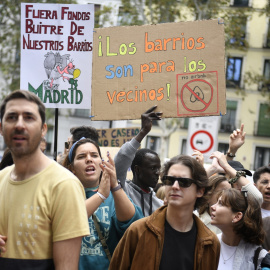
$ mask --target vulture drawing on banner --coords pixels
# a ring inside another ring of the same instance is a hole
[[[45,55],[44,66],[49,82],[50,88],[52,88],[54,81],[60,78],[63,78],[63,81],[68,80],[74,76],[73,75],[75,68],[75,64],[74,66],[71,59],[70,61],[70,55],[68,54],[62,55],[62,56],[58,53],[49,52]],[[72,77],[68,77],[68,75],[71,75]]]

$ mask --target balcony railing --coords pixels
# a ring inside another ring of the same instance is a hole
[[[264,34],[263,37],[263,48],[270,48],[270,33],[266,33],[268,34]]]
[[[258,121],[260,122],[255,121],[254,124],[254,133],[253,131],[254,136],[261,136],[270,137],[270,127],[269,123],[265,123]]]
[[[232,133],[234,129],[235,130],[236,129],[235,125],[230,123],[221,123],[220,128],[220,130],[218,131],[225,133]]]
[[[270,90],[270,83],[259,83],[258,86],[258,91],[265,91],[269,92]]]
[[[234,0],[232,5],[230,6],[235,7],[248,7],[249,5],[249,0]]]

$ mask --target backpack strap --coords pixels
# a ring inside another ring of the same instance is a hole
[[[105,252],[110,263],[111,259],[111,255],[105,239],[101,231],[100,227],[98,223],[97,218],[95,214],[94,215],[93,213],[92,218],[94,222],[95,227],[97,231],[100,241]]]
[[[253,259],[254,269],[257,270],[257,266],[259,254],[260,252],[263,248],[260,246],[255,250]]]

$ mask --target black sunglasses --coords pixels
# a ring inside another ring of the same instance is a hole
[[[176,181],[178,181],[179,186],[183,188],[187,188],[191,186],[192,183],[196,183],[196,181],[192,179],[188,178],[185,178],[169,176],[168,177],[167,175],[162,177],[162,181],[164,185],[172,186],[175,182]]]

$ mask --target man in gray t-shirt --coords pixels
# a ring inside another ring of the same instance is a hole
[[[148,216],[158,208],[163,205],[163,201],[156,197],[156,195],[153,189],[156,185],[158,181],[161,164],[157,153],[149,149],[143,149],[137,150],[140,146],[142,140],[150,131],[152,127],[152,120],[160,120],[162,113],[160,112],[154,112],[157,106],[154,106],[141,115],[141,130],[132,140],[124,144],[114,158],[117,176],[120,181],[123,188],[127,194],[134,202],[137,205],[142,209],[144,215]],[[133,173],[133,180],[128,182],[126,179],[127,172],[130,165]]]

